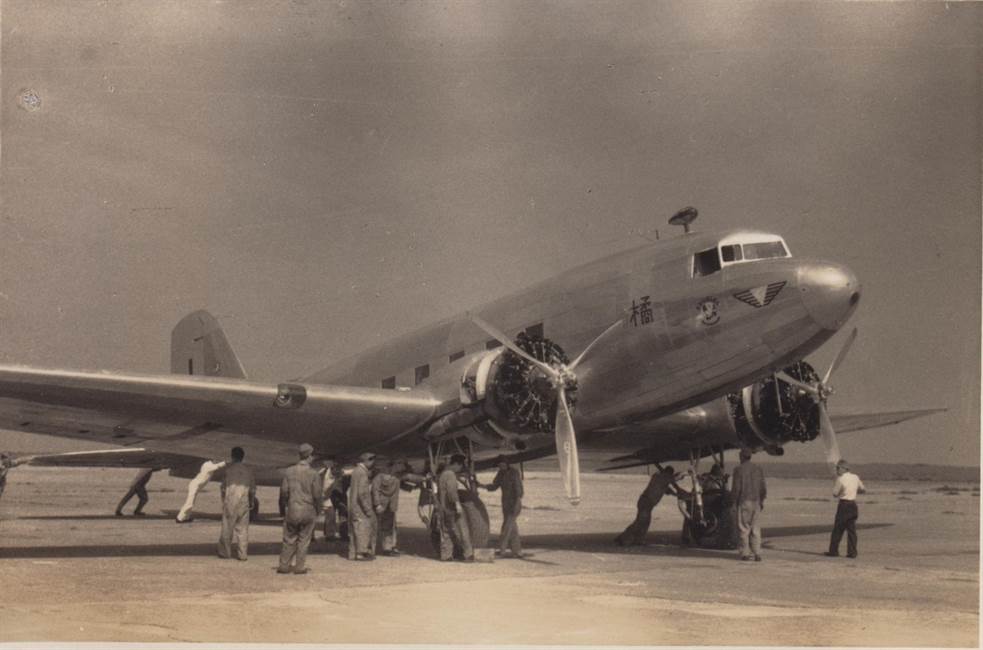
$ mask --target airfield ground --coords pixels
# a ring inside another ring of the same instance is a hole
[[[111,514],[134,471],[27,468],[14,469],[0,507],[0,641],[149,641],[469,644],[536,644],[977,646],[979,642],[979,485],[966,483],[910,482],[871,483],[861,507],[859,560],[823,557],[834,510],[827,481],[772,479],[764,515],[765,562],[742,563],[730,552],[679,548],[679,516],[674,499],[659,504],[647,547],[621,550],[610,541],[631,519],[645,476],[584,475],[584,502],[576,509],[564,503],[556,474],[528,472],[520,529],[532,559],[470,564],[435,562],[415,510],[415,495],[405,500],[400,516],[402,557],[355,564],[342,558],[340,546],[317,541],[309,563],[314,572],[305,576],[281,576],[274,573],[281,529],[273,519],[252,525],[249,562],[216,559],[218,496],[214,485],[201,495],[199,519],[189,525],[177,526],[172,519],[184,496],[187,482],[158,473],[151,482],[149,516],[117,518]],[[494,531],[500,523],[497,494],[487,498]],[[274,488],[260,488],[265,513],[277,502]]]

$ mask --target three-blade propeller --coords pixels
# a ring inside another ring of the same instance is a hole
[[[834,471],[836,463],[842,458],[840,452],[834,428],[826,410],[826,401],[833,391],[828,382],[833,373],[841,364],[857,336],[858,331],[855,327],[844,342],[822,379],[813,384],[803,382],[789,375],[783,371],[776,373],[776,377],[812,395],[817,404],[819,410],[820,432],[825,449],[827,462]]]
[[[555,420],[555,440],[561,474],[567,497],[574,506],[580,503],[580,483],[579,460],[575,428],[567,402],[566,389],[575,385],[577,380],[574,371],[600,341],[624,323],[620,318],[593,340],[571,363],[557,367],[537,359],[515,344],[513,340],[498,329],[477,316],[469,314],[471,321],[508,349],[545,373],[550,379],[557,393],[557,408]]]

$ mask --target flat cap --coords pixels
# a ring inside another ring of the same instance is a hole
[[[376,459],[376,454],[369,452],[365,452],[359,455],[359,461],[367,461]]]
[[[303,444],[299,445],[298,451],[301,458],[307,458],[311,456],[314,452],[314,448],[310,444],[306,443],[301,443]]]

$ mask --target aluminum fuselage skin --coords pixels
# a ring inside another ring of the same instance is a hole
[[[722,239],[741,231],[718,233],[695,233],[643,246],[581,266],[478,308],[473,312],[511,336],[528,327],[541,324],[544,336],[561,345],[572,359],[613,322],[623,321],[577,370],[578,390],[574,420],[578,433],[585,434],[654,420],[715,399],[811,353],[834,334],[851,315],[859,297],[859,283],[849,270],[833,263],[795,258],[774,258],[732,265],[706,276],[693,276],[693,254],[714,246]],[[397,386],[414,387],[416,368],[426,364],[431,375],[421,383],[442,403],[436,415],[457,408],[461,374],[474,357],[484,353],[490,338],[463,314],[398,338],[306,377],[301,382],[378,387],[384,378],[395,377]],[[739,299],[736,295],[768,287],[780,287],[767,304]],[[406,451],[421,444],[415,436],[405,438]],[[542,436],[538,444],[551,445],[550,436]],[[451,356],[462,351],[465,357],[451,361]]]

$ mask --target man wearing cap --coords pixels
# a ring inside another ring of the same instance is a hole
[[[374,464],[375,454],[367,451],[359,456],[359,461],[351,475],[351,484],[348,495],[349,527],[349,560],[369,561],[375,559],[375,540],[377,523],[372,498],[370,471]]]
[[[305,565],[308,550],[317,517],[323,505],[322,482],[320,475],[311,466],[311,459],[314,450],[311,445],[304,443],[298,447],[299,461],[286,470],[280,489],[280,503],[285,512],[283,532],[283,544],[279,560],[278,573],[283,574],[289,573],[302,574],[310,572]]]
[[[464,455],[456,454],[451,457],[450,461],[438,477],[438,505],[440,512],[439,522],[440,526],[440,561],[453,561],[453,553],[455,544],[461,548],[464,561],[469,562],[474,561],[474,553],[471,542],[469,528],[458,493],[458,484],[457,475],[463,468],[465,460]]]
[[[645,543],[645,539],[651,523],[653,509],[661,500],[666,493],[676,493],[674,476],[675,472],[673,466],[667,466],[651,477],[646,488],[638,498],[636,518],[614,541],[619,545],[624,546],[641,545]]]
[[[740,453],[740,465],[735,468],[732,477],[732,496],[737,512],[737,520],[740,537],[740,559],[747,561],[761,561],[761,539],[760,516],[766,496],[766,485],[762,469],[750,460],[752,455],[749,449],[742,449]]]
[[[234,447],[230,454],[231,462],[226,466],[221,488],[223,507],[222,527],[218,547],[218,557],[225,559],[231,558],[234,552],[237,559],[241,561],[247,560],[248,534],[251,506],[255,499],[256,484],[253,471],[243,463],[245,452],[241,447]]]
[[[857,558],[857,543],[856,522],[858,518],[858,508],[856,502],[856,495],[866,493],[865,485],[856,474],[852,473],[846,460],[842,459],[837,462],[836,467],[837,478],[834,484],[833,495],[839,499],[829,546],[826,556],[835,557],[839,556],[839,546],[844,532],[847,532],[847,558]]]
[[[201,466],[199,472],[191,481],[188,486],[187,497],[185,502],[174,520],[178,523],[188,523],[194,520],[192,512],[197,496],[200,492],[208,483],[216,471],[225,467],[226,461],[206,460]]]
[[[521,511],[523,492],[523,484],[519,470],[511,466],[503,455],[497,458],[498,471],[491,484],[481,486],[490,491],[502,489],[501,502],[503,517],[503,521],[499,539],[499,548],[496,553],[503,556],[509,548],[514,558],[519,558],[523,556],[517,523],[517,519]]]

